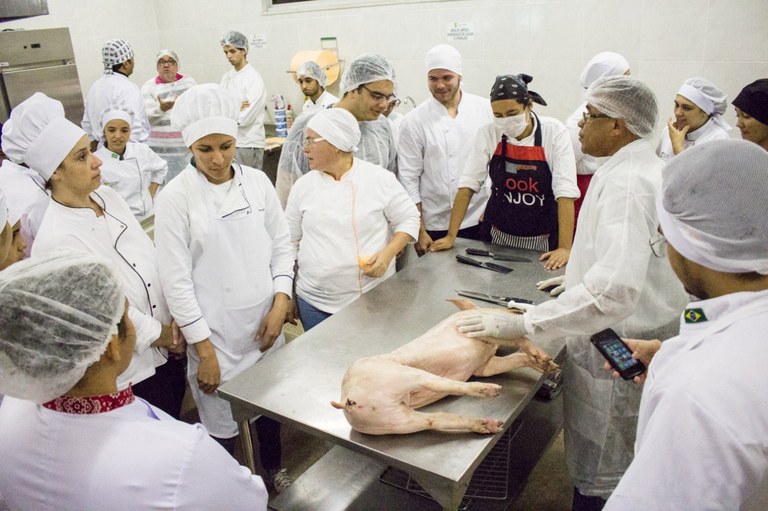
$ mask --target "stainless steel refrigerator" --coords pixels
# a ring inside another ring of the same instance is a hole
[[[63,103],[66,117],[75,124],[80,125],[83,115],[83,99],[74,57],[74,53],[68,28],[7,31],[0,32],[0,122],[4,122],[8,119],[11,109],[36,92],[41,92]]]

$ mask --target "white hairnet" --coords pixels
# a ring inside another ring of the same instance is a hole
[[[37,92],[13,108],[8,119],[2,129],[3,134],[2,147],[7,157],[13,162],[19,165],[24,164],[24,157],[30,145],[35,141],[46,126],[55,118],[61,118],[65,116],[63,105],[60,101],[53,99],[41,92]]]
[[[231,31],[224,35],[220,42],[221,46],[229,45],[239,49],[245,50],[247,53],[249,49],[249,44],[248,39],[245,35],[237,31]]]
[[[445,69],[459,75],[463,75],[462,60],[462,56],[454,47],[446,44],[442,44],[434,47],[429,50],[426,55],[425,62],[426,72],[436,69]]]
[[[727,109],[727,95],[711,82],[701,77],[694,77],[686,80],[677,93],[686,98],[700,108],[708,115],[719,125],[725,129],[730,131],[731,127],[721,118]]]
[[[9,210],[7,201],[4,193],[2,189],[0,189],[0,233],[4,229],[9,219]]]
[[[614,52],[601,52],[594,56],[588,63],[583,70],[580,76],[580,84],[585,90],[596,80],[605,76],[610,76],[623,75],[631,68],[626,58],[619,54]]]
[[[161,58],[166,56],[172,58],[178,65],[179,61],[178,57],[176,53],[176,52],[170,49],[161,49],[156,56],[156,62],[158,62]]]
[[[127,41],[120,39],[112,39],[105,42],[102,48],[102,58],[105,74],[113,74],[113,66],[121,64],[135,57],[131,46]]]
[[[312,61],[306,61],[300,68],[297,72],[297,78],[307,77],[314,79],[318,82],[321,87],[325,87],[327,82],[327,78],[324,72],[320,66],[316,63]]]
[[[357,145],[361,139],[361,134],[358,122],[354,116],[348,111],[342,108],[330,108],[317,112],[308,122],[306,128],[314,131],[331,144],[340,150],[346,152],[353,152],[357,150]]]
[[[86,369],[100,358],[113,334],[117,333],[117,326],[123,314],[125,297],[117,276],[107,262],[91,254],[72,252],[59,252],[21,261],[0,272],[0,393],[38,403],[44,403],[61,395],[73,387],[82,377]]]
[[[656,97],[652,90],[645,84],[637,79],[630,76],[619,75],[600,78],[589,87],[585,94],[585,101],[601,112],[613,118],[623,119],[628,130],[642,138],[647,137],[652,134],[658,118],[658,105]]]
[[[212,134],[222,134],[237,137],[239,109],[239,102],[233,94],[216,84],[201,84],[190,88],[183,94],[179,96],[171,113],[171,125],[181,131],[185,146],[189,147],[200,138]]]
[[[757,145],[743,140],[723,139],[693,146],[669,161],[663,172],[661,193],[657,201],[659,220],[664,235],[675,250],[688,259],[713,270],[729,273],[759,273],[768,276],[768,230],[766,222],[768,218],[768,153]]]
[[[340,91],[342,95],[354,90],[361,86],[375,81],[384,80],[395,82],[395,72],[393,68],[384,57],[376,54],[364,54],[351,62],[342,79],[340,85]]]

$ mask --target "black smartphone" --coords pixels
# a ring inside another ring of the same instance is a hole
[[[612,329],[606,329],[591,336],[591,341],[594,345],[609,362],[612,367],[626,380],[631,380],[636,376],[642,374],[646,369],[645,365],[639,360],[632,358],[632,351]]]

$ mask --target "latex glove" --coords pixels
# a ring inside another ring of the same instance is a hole
[[[551,278],[536,283],[537,289],[544,291],[548,288],[554,287],[549,293],[552,296],[557,296],[562,293],[565,289],[564,284],[564,276],[559,276]]]
[[[528,333],[525,327],[522,314],[514,314],[506,312],[487,310],[472,310],[467,312],[457,320],[458,330],[469,337],[489,337],[501,339],[516,339],[524,336]]]

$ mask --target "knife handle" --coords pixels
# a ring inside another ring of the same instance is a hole
[[[490,252],[488,250],[473,248],[466,248],[465,251],[468,254],[473,255],[486,256],[490,256]]]
[[[469,257],[464,256],[459,254],[456,255],[456,260],[460,262],[465,264],[469,264],[475,266],[482,267],[482,263]]]

